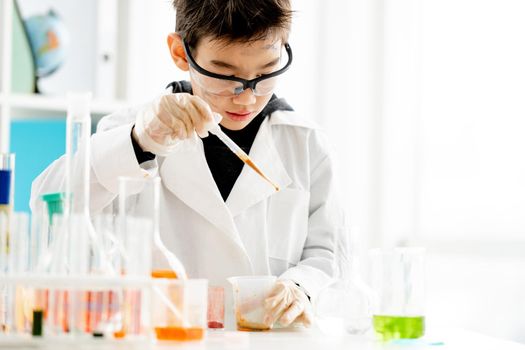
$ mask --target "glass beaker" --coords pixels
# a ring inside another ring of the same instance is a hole
[[[152,310],[153,316],[153,326],[157,340],[180,341],[187,341],[200,340],[204,338],[207,322],[207,302],[208,281],[204,279],[187,279],[183,280],[168,278],[155,278],[153,282]]]
[[[234,303],[234,308],[238,330],[247,331],[264,331],[272,328],[264,323],[264,317],[265,313],[264,302],[274,287],[277,278],[274,276],[239,276],[237,277],[231,277],[227,279],[231,284],[233,289]]]
[[[425,249],[420,247],[398,247],[389,249],[374,249],[370,251],[371,284],[377,298],[373,313],[373,323],[374,329],[379,338],[386,341],[393,339],[410,339],[422,337],[425,331],[424,305],[425,301],[425,268],[424,263]]]

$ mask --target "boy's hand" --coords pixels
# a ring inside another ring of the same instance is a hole
[[[312,306],[306,294],[293,281],[287,280],[279,280],[265,302],[265,308],[266,314],[263,322],[268,326],[270,326],[277,321],[284,327],[286,327],[293,323],[302,323],[305,327],[309,327],[312,322]]]
[[[215,124],[213,114],[209,105],[200,98],[186,93],[176,93],[161,96],[138,113],[136,119],[133,131],[133,136],[143,150],[159,155],[164,156],[168,154],[175,146],[178,141],[191,137],[195,130],[200,137],[208,136],[207,127],[211,124]]]

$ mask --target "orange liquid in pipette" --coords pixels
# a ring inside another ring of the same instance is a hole
[[[243,162],[249,166],[257,173],[274,187],[277,192],[281,189],[267,177],[253,162],[249,157],[240,154],[236,154]]]

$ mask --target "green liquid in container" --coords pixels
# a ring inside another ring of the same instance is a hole
[[[410,339],[419,338],[424,335],[425,327],[424,316],[401,316],[379,315],[373,315],[373,326],[376,333],[382,340],[386,341],[394,339]]]

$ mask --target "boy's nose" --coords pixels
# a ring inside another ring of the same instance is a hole
[[[251,88],[248,88],[238,95],[237,95],[233,97],[233,101],[235,104],[244,105],[250,105],[255,103],[256,101],[256,97],[253,92]]]

